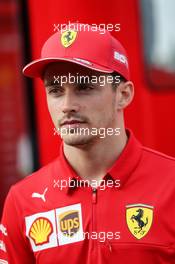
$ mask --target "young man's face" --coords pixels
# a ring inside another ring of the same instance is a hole
[[[98,140],[103,140],[95,131],[101,128],[107,129],[108,127],[115,129],[117,126],[117,88],[116,91],[112,88],[111,80],[107,81],[108,74],[97,72],[75,64],[64,62],[60,63],[53,63],[48,65],[44,74],[44,84],[46,88],[46,92],[48,107],[51,117],[56,129],[61,132],[64,143],[73,146],[83,145]],[[74,83],[73,77],[69,79],[70,76],[88,76],[94,80],[89,83],[84,81],[80,81],[80,77],[77,82]],[[100,79],[100,75],[106,76]],[[98,83],[94,83],[97,79]],[[62,77],[62,85],[61,82],[61,75]]]

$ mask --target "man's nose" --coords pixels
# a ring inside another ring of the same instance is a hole
[[[71,112],[78,112],[80,107],[78,102],[78,98],[76,98],[76,97],[72,91],[68,91],[68,93],[67,91],[63,97],[63,100],[61,108],[62,112],[66,113]]]

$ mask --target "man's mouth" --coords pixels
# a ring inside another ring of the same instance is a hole
[[[66,120],[60,124],[61,128],[62,126],[67,127],[76,127],[80,125],[81,124],[85,123],[85,122],[78,120]]]

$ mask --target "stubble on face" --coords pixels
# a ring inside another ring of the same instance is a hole
[[[111,84],[106,84],[102,87],[95,88],[95,92],[85,95],[77,97],[77,101],[80,106],[80,111],[71,111],[71,106],[69,112],[65,113],[61,110],[60,105],[62,98],[54,99],[48,95],[48,104],[50,113],[54,124],[57,130],[59,131],[64,128],[64,133],[61,133],[61,136],[65,144],[78,147],[84,146],[89,144],[93,144],[99,140],[105,140],[98,135],[100,134],[92,133],[92,129],[96,128],[96,129],[112,127],[113,128],[116,122],[116,104],[115,93],[112,89]],[[66,63],[65,68],[63,63],[61,69],[59,63],[58,65],[49,67],[46,73],[45,78],[46,83],[53,78],[53,73],[60,72],[60,75],[68,74],[66,73],[69,72],[68,64]],[[67,130],[65,126],[61,127],[61,123],[67,119],[77,119],[85,123],[78,125],[78,128]],[[70,66],[70,72],[74,73],[79,72],[83,75],[101,75],[97,73],[97,72],[83,68],[80,66],[74,66],[73,69],[71,64]],[[80,128],[89,130],[87,133],[81,133]],[[67,89],[74,89],[72,86]]]
[[[60,125],[62,121],[65,117],[63,119],[59,119],[58,121],[58,125],[59,131],[62,131],[61,138],[63,139],[64,143],[70,146],[79,147],[87,147],[88,145],[92,145],[99,140],[104,140],[104,139],[99,133],[99,129],[104,128],[107,132],[107,128],[112,127],[113,127],[116,120],[115,103],[115,98],[112,99],[110,111],[111,112],[105,113],[105,111],[102,113],[97,113],[98,115],[96,119],[91,122],[88,117],[81,116],[76,114],[71,116],[72,120],[74,118],[80,120],[85,123],[79,125],[77,128],[66,128],[62,129]],[[108,136],[105,132],[106,137]]]

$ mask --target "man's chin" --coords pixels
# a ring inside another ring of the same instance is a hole
[[[94,137],[92,136],[88,136],[72,135],[65,135],[67,136],[63,136],[62,139],[64,143],[71,146],[78,147],[86,145],[90,143],[90,141],[91,143]]]

